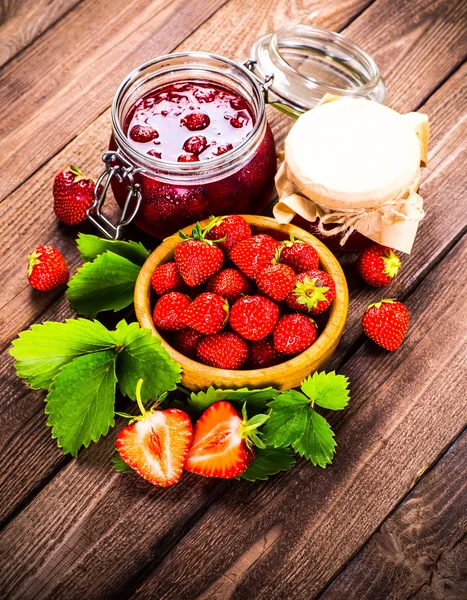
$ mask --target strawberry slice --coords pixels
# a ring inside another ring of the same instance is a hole
[[[206,477],[233,478],[239,475],[245,471],[254,458],[253,452],[250,448],[250,440],[249,436],[253,437],[254,427],[248,427],[246,419],[242,419],[232,405],[226,401],[218,401],[211,405],[202,415],[194,427],[193,440],[185,466],[186,470]]]
[[[143,478],[156,485],[166,487],[173,485],[178,482],[182,475],[186,459],[193,436],[192,424],[187,414],[179,409],[156,410],[159,401],[148,412],[144,407],[141,400],[140,391],[143,380],[139,380],[136,393],[137,400],[142,416],[134,418],[134,423],[122,429],[118,435],[116,442],[116,447],[121,458]]]

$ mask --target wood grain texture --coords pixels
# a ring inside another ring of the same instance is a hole
[[[320,596],[320,600],[371,600],[375,598],[390,598],[395,600],[420,597],[444,600],[464,600],[467,596],[467,545],[465,536],[467,529],[467,481],[465,476],[467,461],[467,432],[464,432],[432,470],[426,474],[397,510],[389,517],[326,591]]]
[[[467,255],[467,240],[457,245],[444,261],[434,269],[406,303],[413,317],[408,336],[398,353],[387,353],[368,342],[340,369],[351,380],[351,403],[341,415],[332,415],[331,420],[337,433],[338,452],[332,466],[324,471],[302,463],[289,472],[263,484],[232,486],[205,514],[134,595],[134,599],[158,598],[184,600],[202,595],[236,599],[265,598],[272,600],[313,598],[360,547],[413,485],[421,468],[431,464],[466,424],[467,397],[459,398],[459,391],[467,385],[465,362],[467,334],[462,324],[467,301],[458,294],[459,285],[467,283],[463,262]],[[263,556],[258,557],[252,547],[279,528],[280,534]],[[225,581],[224,574],[234,563],[241,564],[242,570],[233,589]],[[445,295],[443,303],[436,302],[441,281]],[[441,395],[438,383],[441,377],[443,382]],[[444,336],[438,335],[441,324]]]
[[[14,1],[2,0],[0,4],[0,67],[18,53],[63,16],[69,10],[77,4],[80,0],[38,0],[18,0]]]

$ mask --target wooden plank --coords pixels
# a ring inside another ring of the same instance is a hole
[[[63,16],[68,11],[81,0],[46,0],[18,0],[11,2],[4,0],[0,4],[0,67],[18,53]]]
[[[361,600],[379,598],[403,599],[424,597],[429,598],[459,599],[467,597],[467,541],[465,537],[467,526],[467,481],[465,475],[467,460],[467,432],[464,432],[432,470],[422,478],[402,504],[384,523],[321,596],[319,600]]]
[[[147,598],[267,598],[271,600],[314,598],[360,547],[414,484],[421,469],[430,466],[465,426],[467,411],[467,372],[465,368],[467,333],[462,324],[467,304],[458,291],[467,278],[462,265],[467,253],[466,240],[457,245],[407,301],[413,317],[409,334],[402,348],[392,354],[376,348],[368,342],[343,366],[343,373],[350,377],[352,400],[344,414],[331,416],[337,435],[338,453],[332,466],[324,471],[302,463],[290,472],[264,484],[232,484],[168,556],[161,563],[132,598],[143,600]],[[445,294],[444,302],[438,300],[440,284]],[[264,551],[258,553],[257,544],[262,542]]]

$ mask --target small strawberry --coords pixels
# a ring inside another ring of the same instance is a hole
[[[357,267],[360,274],[364,281],[373,286],[378,287],[384,287],[390,284],[396,276],[401,266],[401,262],[397,254],[390,248],[376,244],[365,249],[361,254],[357,262]]]
[[[230,251],[230,258],[241,271],[250,278],[255,279],[261,270],[274,259],[276,253],[279,246],[278,242],[266,234],[260,234],[238,242]]]
[[[208,146],[208,142],[204,136],[192,136],[185,141],[183,145],[183,150],[186,152],[197,156],[203,152]]]
[[[277,263],[268,265],[262,269],[257,276],[256,281],[259,291],[278,302],[285,300],[288,295],[292,292],[295,286],[296,274],[290,266],[283,264]]]
[[[231,305],[244,295],[247,295],[251,293],[251,283],[238,269],[229,268],[218,272],[209,280],[206,287],[207,291],[215,293],[225,298]]]
[[[274,345],[277,351],[289,355],[295,355],[301,353],[313,344],[317,337],[317,331],[316,326],[313,320],[306,316],[301,314],[289,314],[281,317],[276,326],[273,333]]]
[[[336,290],[334,281],[328,273],[320,270],[301,272],[296,279],[295,287],[292,293],[288,296],[286,300],[289,307],[296,311],[308,314],[315,315],[319,314],[327,310],[335,298]]]
[[[249,425],[245,418],[242,419],[232,405],[226,401],[218,401],[211,405],[201,416],[195,425],[193,435],[193,442],[185,466],[186,470],[206,477],[233,478],[244,472],[253,460],[254,454],[251,448],[251,440],[256,438],[255,429],[258,425]]]
[[[129,137],[134,141],[138,143],[147,143],[156,139],[159,137],[159,133],[151,127],[147,125],[136,125],[132,127],[129,133]]]
[[[212,240],[225,238],[226,239],[218,243],[219,247],[228,252],[239,242],[252,236],[251,228],[245,219],[239,215],[230,215],[222,217],[210,217],[213,222],[212,227],[206,237]]]
[[[208,335],[217,333],[222,330],[228,320],[229,312],[229,306],[227,301],[216,293],[205,292],[195,298],[183,313],[183,320],[186,326],[192,327],[201,333]]]
[[[95,180],[87,177],[76,166],[71,165],[68,170],[61,171],[56,175],[53,186],[54,211],[58,219],[67,225],[75,225],[86,220],[86,210],[93,204],[94,200]]]
[[[184,126],[191,131],[195,131],[202,130],[208,127],[210,123],[210,119],[208,115],[204,113],[200,112],[193,112],[181,119],[181,125]]]
[[[268,336],[273,330],[279,318],[279,307],[271,300],[265,297],[259,295],[240,298],[233,306],[230,313],[230,325],[234,331],[246,339],[255,341],[260,340]]]
[[[116,448],[121,458],[143,478],[156,485],[167,487],[175,484],[181,478],[193,436],[193,430],[191,422],[187,414],[181,410],[173,408],[164,410],[157,410],[158,402],[148,411],[144,407],[141,400],[140,392],[142,380],[138,381],[136,399],[142,415],[134,418],[127,427],[123,428],[119,433],[116,440]]]
[[[68,266],[62,254],[55,247],[46,245],[37,247],[28,257],[29,264],[28,269],[28,279],[31,286],[35,289],[41,291],[50,291],[68,282],[69,276],[69,271]]]
[[[167,331],[178,331],[184,329],[185,325],[183,315],[186,308],[190,305],[191,301],[189,297],[179,292],[172,292],[159,298],[154,308],[153,315],[153,320],[156,328]]]
[[[251,342],[247,368],[252,369],[261,369],[273,366],[279,363],[283,360],[284,356],[277,351],[274,346],[273,340],[270,336],[265,339]]]
[[[204,335],[194,329],[188,327],[177,334],[175,340],[174,347],[181,353],[191,359],[196,359],[196,350],[199,343],[204,337]]]
[[[157,267],[154,271],[151,280],[152,287],[156,294],[161,296],[174,291],[184,290],[185,284],[179,273],[175,262],[168,262]]]
[[[221,269],[224,259],[223,251],[215,245],[213,241],[205,239],[206,234],[210,231],[211,224],[209,224],[202,230],[198,222],[193,228],[191,239],[182,232],[178,232],[184,241],[178,244],[174,253],[175,261],[180,274],[187,285],[194,286],[201,285],[215,273]]]
[[[319,257],[317,252],[314,247],[301,241],[295,241],[292,234],[290,241],[281,242],[281,245],[279,259],[280,262],[289,266],[297,273],[306,271],[319,269]]]
[[[209,335],[203,338],[199,343],[197,347],[197,359],[204,364],[223,369],[240,369],[245,363],[248,357],[249,348],[247,342],[238,335],[231,332],[223,332],[213,335]]]
[[[404,339],[408,329],[410,317],[409,312],[405,305],[394,299],[382,299],[379,302],[369,305],[362,318],[362,323],[365,334],[379,345],[387,350],[393,351],[400,347]]]

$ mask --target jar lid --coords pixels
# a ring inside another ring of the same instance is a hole
[[[386,88],[375,62],[364,50],[340,34],[314,26],[294,25],[280,30],[272,34],[266,34],[257,39],[253,45],[251,62],[254,66],[254,73],[263,82],[268,82],[269,102],[277,108],[293,116],[298,116],[317,105],[326,93],[355,98],[366,98],[384,104],[387,96]]]

